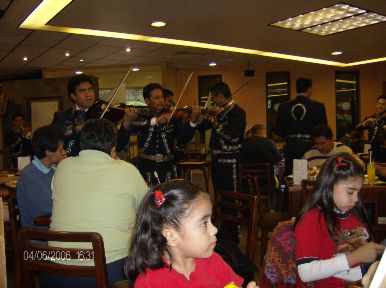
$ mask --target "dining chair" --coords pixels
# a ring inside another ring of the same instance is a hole
[[[42,272],[50,274],[84,277],[96,277],[96,288],[108,288],[109,286],[106,264],[104,245],[103,238],[99,233],[93,232],[72,232],[58,231],[42,230],[27,228],[22,228],[19,232],[20,247],[23,252],[23,257],[21,257],[23,276],[25,287],[31,288],[35,288],[35,281],[34,276],[35,272]],[[48,241],[63,242],[87,242],[92,244],[92,248],[88,249],[78,248],[67,248],[52,246],[48,246]],[[66,265],[53,261],[62,259],[67,260],[94,260],[94,266],[74,265]]]
[[[213,213],[215,220],[215,226],[220,227],[223,221],[226,221],[234,223],[238,225],[243,225],[247,227],[246,256],[253,260],[255,258],[257,241],[258,225],[257,221],[258,215],[258,200],[257,196],[244,193],[226,191],[216,190],[214,193],[214,206]]]
[[[14,261],[15,277],[15,288],[22,288],[22,281],[21,259],[20,261],[21,256],[19,244],[19,238],[18,233],[21,228],[21,224],[19,208],[17,202],[17,197],[12,197],[8,199],[9,220],[11,236],[12,246],[12,252]]]

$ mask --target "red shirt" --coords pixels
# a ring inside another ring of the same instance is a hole
[[[295,228],[296,250],[296,259],[298,266],[300,262],[306,263],[315,260],[329,259],[338,254],[348,252],[362,245],[368,241],[369,235],[363,224],[354,213],[349,212],[342,216],[338,216],[338,223],[341,228],[341,233],[339,238],[334,242],[328,231],[324,216],[320,208],[314,208],[307,212],[298,223]],[[322,279],[314,282],[316,287],[345,287],[346,285],[344,280],[332,277],[326,279]],[[300,288],[302,282],[298,279]]]
[[[217,253],[213,253],[209,258],[201,258],[195,260],[195,271],[193,271],[188,279],[182,274],[173,269],[170,270],[168,266],[160,269],[155,270],[147,269],[145,274],[140,274],[136,280],[134,287],[137,288],[164,288],[177,287],[190,288],[222,288],[233,281],[237,285],[241,287],[243,279],[234,272],[230,267]]]

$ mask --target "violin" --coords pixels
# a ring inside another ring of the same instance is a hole
[[[132,105],[127,105],[123,103],[113,104],[106,110],[108,103],[106,101],[99,99],[88,109],[86,113],[87,119],[99,119],[103,114],[103,117],[113,122],[117,122],[121,120],[125,113],[125,108],[133,108],[137,109],[137,113],[141,116],[147,118],[151,117],[152,115],[150,108],[148,106]]]

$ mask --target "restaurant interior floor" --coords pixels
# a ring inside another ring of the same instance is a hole
[[[7,287],[10,288],[15,288],[15,281],[14,264],[12,252],[10,248],[6,249],[6,253],[7,259],[6,257],[7,275]],[[246,231],[243,226],[241,229],[240,245],[241,251],[245,252],[246,240]],[[256,266],[259,267],[260,259],[260,247],[258,244],[257,249],[256,258],[254,262],[255,262]],[[255,275],[256,279],[257,281],[258,279],[258,270]],[[8,247],[9,242],[7,240],[6,244]],[[37,288],[41,287],[37,286]],[[7,236],[6,237],[9,239]]]

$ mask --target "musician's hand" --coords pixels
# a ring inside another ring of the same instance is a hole
[[[125,112],[122,125],[123,125],[126,130],[128,130],[130,127],[132,122],[138,117],[138,113],[136,109],[134,108],[127,108],[126,107]]]
[[[371,117],[372,118],[369,118],[362,122],[362,126],[366,126],[377,121],[376,119]]]
[[[169,121],[170,115],[169,113],[162,113],[161,115],[157,116],[156,120],[157,124],[165,124]]]
[[[202,110],[200,106],[193,106],[192,109],[190,120],[193,123],[197,123],[198,120],[202,112]]]

